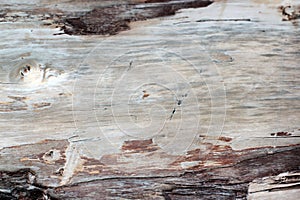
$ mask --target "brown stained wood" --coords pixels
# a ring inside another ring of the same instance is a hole
[[[158,150],[158,147],[155,147],[155,145],[153,145],[153,141],[151,139],[149,140],[141,140],[125,141],[125,142],[122,147],[122,149],[123,151],[136,152],[136,153],[142,151],[154,151]]]
[[[84,35],[89,34],[112,35],[119,33],[117,32],[128,30],[130,22],[144,20],[154,18],[167,16],[174,15],[178,10],[186,8],[193,8],[204,7],[210,5],[213,1],[196,0],[174,1],[161,1],[146,1],[144,5],[142,3],[134,5],[117,5],[106,7],[101,8],[97,8],[86,14],[77,18],[71,18],[63,19],[65,26],[62,27],[65,33],[70,34],[76,34]],[[155,4],[148,4],[153,3]]]
[[[15,159],[7,161],[7,165],[20,161],[25,166],[20,170],[9,171],[1,170],[2,185],[1,197],[9,196],[12,198],[23,194],[25,199],[35,198],[38,196],[46,196],[54,199],[98,197],[123,198],[135,199],[144,198],[154,199],[161,198],[182,199],[186,198],[195,199],[209,199],[213,198],[220,199],[244,199],[248,192],[248,184],[255,179],[298,169],[300,162],[300,146],[275,148],[268,148],[246,149],[242,151],[233,151],[227,148],[223,149],[217,146],[214,153],[219,153],[213,156],[208,155],[203,159],[198,156],[203,154],[200,150],[193,159],[189,154],[184,158],[180,158],[186,162],[195,161],[206,163],[215,163],[215,167],[207,166],[201,164],[186,171],[182,171],[178,166],[177,169],[180,173],[177,176],[172,168],[166,169],[164,171],[172,171],[173,175],[162,176],[158,174],[148,175],[138,175],[124,171],[110,171],[108,163],[104,164],[96,160],[82,157],[81,173],[73,175],[73,178],[82,176],[81,180],[79,179],[71,184],[63,185],[48,185],[45,177],[52,179],[49,183],[53,183],[54,179],[63,179],[64,173],[63,166],[68,162],[65,151],[67,143],[63,141],[44,141],[43,143],[46,154],[42,155],[31,153],[29,158],[25,156],[30,150],[33,145],[27,145],[23,147],[22,151],[25,155],[20,154]],[[292,184],[296,186],[299,184],[299,174],[291,175],[285,174],[274,180],[279,184]],[[251,187],[252,194],[259,189],[259,182],[255,181]],[[13,151],[19,147],[13,147],[1,151],[1,153]],[[129,152],[125,151],[123,156],[127,157],[138,152]],[[46,177],[50,174],[52,173],[51,177]],[[42,149],[36,145],[37,149]],[[178,159],[178,163],[183,162]],[[30,169],[33,165],[35,169]],[[117,163],[111,163],[112,166]],[[267,189],[261,188],[262,191]],[[52,159],[52,163],[48,161]],[[85,179],[90,181],[83,181]]]
[[[16,4],[12,1],[0,2],[0,113],[0,199],[261,199],[274,198],[297,199],[299,192],[300,141],[299,90],[299,1],[290,2],[261,0],[234,1],[168,1],[162,0],[70,1],[50,2],[43,0],[35,0]]]

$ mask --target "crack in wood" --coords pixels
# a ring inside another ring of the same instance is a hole
[[[195,21],[198,22],[237,22],[244,21],[248,22],[252,20],[248,18],[244,18],[246,19],[202,19]]]

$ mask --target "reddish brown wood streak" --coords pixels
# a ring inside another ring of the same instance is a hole
[[[300,164],[300,145],[284,147],[263,147],[247,149],[238,151],[232,150],[229,146],[215,145],[207,143],[207,151],[202,151],[198,149],[190,151],[184,156],[179,157],[176,161],[166,168],[157,169],[156,173],[148,176],[147,171],[143,171],[144,175],[137,176],[132,173],[129,173],[113,167],[122,163],[118,160],[124,153],[127,158],[138,154],[142,155],[150,152],[155,154],[160,154],[161,150],[150,140],[143,140],[125,141],[122,147],[123,153],[107,155],[103,156],[100,160],[81,156],[82,163],[81,170],[73,174],[73,178],[80,180],[80,177],[91,181],[85,181],[53,188],[46,187],[48,181],[53,183],[54,179],[50,180],[49,173],[60,177],[64,173],[63,168],[66,158],[64,153],[67,145],[66,141],[60,141],[48,140],[35,144],[16,147],[6,148],[6,154],[10,153],[16,157],[10,161],[18,165],[22,164],[24,168],[13,172],[1,171],[0,176],[1,182],[0,186],[4,189],[8,189],[15,192],[7,193],[0,192],[0,198],[8,197],[13,198],[17,195],[25,195],[22,199],[30,199],[45,195],[54,199],[61,199],[73,197],[80,198],[86,198],[92,193],[98,196],[109,196],[113,198],[149,198],[151,195],[153,198],[164,197],[167,199],[178,199],[188,196],[192,199],[207,198],[222,198],[226,199],[241,198],[245,198],[248,190],[248,183],[257,178],[267,176],[276,175],[282,172],[297,170]],[[43,163],[43,156],[49,156],[52,149],[61,150],[62,158],[51,164]],[[185,170],[180,169],[181,162],[191,162],[194,161],[199,161],[198,165]],[[40,168],[38,171],[30,170],[29,167],[33,165]],[[35,187],[35,193],[28,189],[30,185]],[[29,176],[38,177],[33,180],[29,181]],[[15,154],[16,149],[24,153]],[[29,159],[20,160],[26,155]],[[209,163],[214,163],[217,165],[206,165]],[[167,173],[168,171],[170,175],[163,175]],[[95,173],[99,178],[95,178]],[[138,192],[135,188],[139,188]]]
[[[148,139],[150,140],[139,140],[125,141],[122,147],[122,150],[126,152],[137,153],[148,152],[155,151],[159,149],[156,145],[153,144],[152,139]]]

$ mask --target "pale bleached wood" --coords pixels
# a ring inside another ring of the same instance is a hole
[[[246,198],[249,183],[254,179],[298,169],[299,165],[299,53],[299,19],[284,21],[279,6],[285,6],[290,2],[276,1],[218,1],[205,8],[179,10],[176,15],[131,23],[131,29],[112,36],[90,35],[70,36],[63,33],[55,21],[63,18],[80,16],[98,5],[106,6],[113,1],[83,3],[79,0],[72,3],[67,1],[59,2],[34,1],[15,5],[10,1],[1,3],[0,32],[1,60],[0,89],[0,165],[3,181],[0,188],[1,195],[13,195],[13,188],[10,183],[27,188],[33,186],[50,198],[91,198],[95,195],[111,198],[166,198],[182,199],[203,197]],[[40,82],[37,73],[19,82],[9,78],[9,74],[17,67],[33,60],[42,66],[47,66],[53,75]],[[294,1],[292,5],[296,13],[300,1]],[[294,197],[300,189],[296,189],[290,194]],[[4,177],[12,177],[15,172],[16,180]],[[285,195],[284,189],[279,195]],[[135,187],[144,188],[139,191]]]

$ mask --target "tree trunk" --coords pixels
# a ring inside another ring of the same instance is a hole
[[[0,2],[1,55],[0,72],[0,133],[2,139],[0,143],[0,199],[295,199],[299,196],[300,168],[299,61],[299,32],[300,2],[268,1],[249,0],[245,1],[165,0],[66,1],[53,1],[38,0],[27,2],[12,1]]]

